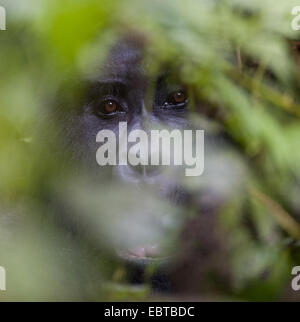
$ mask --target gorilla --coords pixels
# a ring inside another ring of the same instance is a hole
[[[128,132],[141,128],[147,132],[154,128],[178,129],[182,130],[194,128],[191,114],[191,88],[180,79],[179,67],[175,64],[163,63],[156,69],[145,58],[148,44],[143,35],[131,33],[122,37],[109,51],[106,59],[82,80],[77,82],[79,89],[62,88],[58,96],[58,103],[54,109],[54,118],[58,126],[57,137],[63,144],[63,150],[67,160],[72,166],[68,173],[71,178],[69,184],[64,183],[72,200],[69,204],[55,195],[53,204],[59,221],[75,239],[84,240],[88,248],[97,256],[107,256],[121,262],[126,269],[127,279],[130,283],[141,283],[150,281],[153,291],[166,292],[195,292],[211,286],[212,281],[223,287],[230,285],[230,269],[225,264],[228,260],[226,237],[219,225],[218,215],[230,191],[234,191],[236,183],[231,177],[232,167],[238,177],[235,166],[231,164],[228,168],[220,159],[221,152],[228,147],[228,139],[221,133],[211,130],[208,122],[200,122],[205,132],[205,153],[206,171],[211,175],[195,178],[194,182],[204,182],[199,193],[187,188],[180,167],[174,167],[143,165],[120,165],[100,167],[96,161],[96,154],[100,144],[95,141],[99,130],[109,129],[118,135],[119,122],[127,122]],[[209,184],[210,176],[225,176],[227,188],[220,192],[215,186]],[[80,188],[83,184],[88,193],[82,194]],[[58,195],[63,195],[60,190]]]

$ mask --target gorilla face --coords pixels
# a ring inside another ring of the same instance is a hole
[[[106,63],[90,86],[88,98],[79,117],[80,126],[84,142],[88,144],[93,159],[95,159],[96,148],[95,139],[98,132],[103,129],[109,129],[118,134],[120,122],[127,122],[128,132],[138,129],[147,131],[156,127],[184,129],[188,127],[188,94],[185,86],[173,78],[168,70],[163,71],[160,75],[148,76],[147,69],[143,64],[143,50],[141,43],[133,39],[126,39],[113,48]],[[128,166],[118,166],[117,172],[127,181],[135,182],[152,181],[151,178],[160,170],[150,166],[138,166],[134,167]]]
[[[131,189],[138,199],[143,198],[142,193],[147,194],[147,188],[151,189],[160,198],[170,202],[174,205],[182,205],[187,201],[188,195],[180,187],[173,172],[170,176],[169,166],[133,165],[121,165],[100,167],[96,163],[96,152],[100,145],[96,141],[97,134],[100,130],[107,129],[112,131],[118,136],[120,122],[127,122],[128,134],[133,130],[141,129],[147,132],[154,128],[185,129],[189,127],[188,115],[189,111],[189,100],[187,88],[173,77],[168,69],[162,70],[158,75],[150,76],[148,70],[143,61],[144,43],[139,39],[131,37],[121,40],[111,51],[108,58],[98,73],[89,84],[87,93],[83,105],[73,117],[72,125],[70,126],[72,151],[75,158],[81,160],[85,167],[96,174],[108,167],[113,180],[124,187],[124,191]],[[130,250],[117,250],[122,257],[134,259],[146,259],[160,257],[159,246],[154,242],[154,244],[130,246]],[[155,206],[155,201],[147,207],[145,200],[144,209],[139,208],[138,220],[144,220],[143,226],[147,226],[153,216],[159,216],[160,208]],[[114,204],[120,203],[120,196],[115,196]],[[128,221],[125,216],[120,220]],[[98,185],[104,185],[100,181]],[[163,219],[166,223],[169,219]],[[130,230],[126,232],[130,236]]]
[[[63,101],[58,101],[68,109],[55,110],[55,114],[62,128],[58,135],[63,134],[65,139],[63,149],[67,154],[68,171],[58,192],[54,197],[56,201],[62,199],[58,207],[59,220],[66,221],[65,227],[77,239],[84,242],[85,251],[100,254],[106,254],[105,258],[120,260],[128,265],[131,272],[155,268],[151,287],[158,281],[157,290],[162,290],[160,274],[166,277],[162,281],[174,280],[178,290],[186,288],[190,291],[204,285],[207,277],[212,272],[222,279],[227,279],[227,267],[223,268],[223,263],[227,261],[227,243],[218,219],[221,207],[235,194],[243,193],[242,185],[246,174],[245,168],[236,157],[227,136],[212,122],[201,116],[196,121],[201,130],[205,130],[205,171],[201,177],[187,178],[183,175],[185,166],[130,165],[98,166],[96,155],[101,143],[97,142],[97,134],[103,130],[111,130],[118,138],[120,122],[126,122],[128,133],[140,129],[148,133],[153,129],[184,130],[193,128],[189,102],[189,92],[186,85],[177,78],[173,68],[162,67],[155,75],[152,68],[145,63],[144,53],[147,48],[143,39],[131,35],[122,39],[113,47],[101,68],[94,68],[93,75],[79,85],[80,90],[84,88],[83,95],[66,95],[66,90],[62,95]],[[117,150],[121,149],[122,145],[117,145]]]

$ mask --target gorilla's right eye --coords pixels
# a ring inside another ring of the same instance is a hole
[[[174,92],[173,92],[168,96],[166,100],[162,106],[163,109],[177,109],[177,110],[185,108],[188,102],[188,98],[186,92],[182,90],[178,90]]]
[[[124,112],[124,110],[122,106],[115,100],[111,99],[109,99],[101,102],[96,108],[96,114],[100,115],[101,116],[113,116],[117,114],[119,112]]]

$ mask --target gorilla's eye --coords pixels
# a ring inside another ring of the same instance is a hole
[[[188,100],[186,93],[182,90],[177,90],[169,95],[167,99],[163,105],[164,108],[183,108],[187,104]]]
[[[174,102],[179,104],[180,103],[184,102],[186,98],[185,95],[186,94],[182,91],[178,91],[173,94],[173,98]]]
[[[124,110],[120,104],[116,101],[112,99],[107,99],[109,100],[102,101],[98,107],[97,105],[96,112],[97,114],[101,116],[112,116],[118,113],[119,112],[123,112]]]
[[[104,111],[109,114],[110,113],[112,113],[116,111],[118,106],[116,102],[111,100],[107,100],[109,101],[104,102]]]

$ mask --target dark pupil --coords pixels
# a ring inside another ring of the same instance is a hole
[[[184,102],[185,98],[185,96],[183,92],[179,91],[174,94],[174,99],[176,103],[180,103]]]
[[[115,102],[113,101],[107,101],[105,104],[105,111],[109,113],[114,112],[116,110],[117,106]]]

